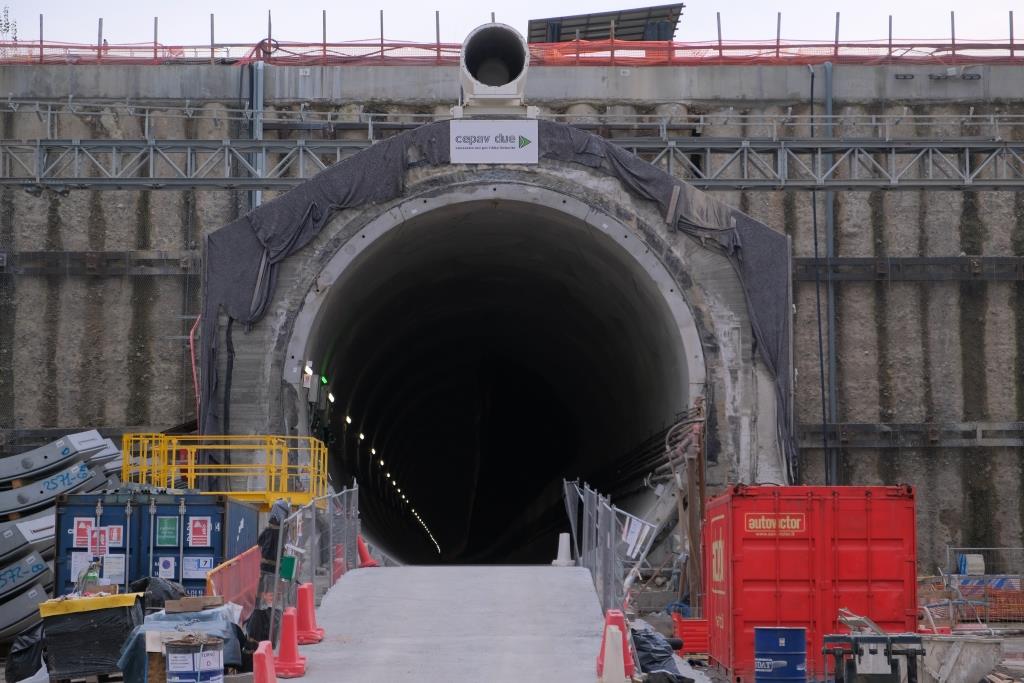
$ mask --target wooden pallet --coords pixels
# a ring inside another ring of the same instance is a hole
[[[1020,683],[1019,679],[1015,679],[1002,673],[995,672],[986,676],[985,679],[989,683]]]

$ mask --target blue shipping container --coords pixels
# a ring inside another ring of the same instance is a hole
[[[55,595],[71,593],[78,577],[94,561],[99,562],[99,579],[124,586],[140,578],[158,576],[182,583],[190,595],[202,595],[205,591],[206,574],[209,570],[255,545],[258,533],[258,508],[227,497],[192,494],[153,494],[127,490],[110,493],[64,495],[58,498],[56,509]]]

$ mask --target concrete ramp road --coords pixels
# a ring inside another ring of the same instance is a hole
[[[603,623],[602,614],[590,574],[586,569],[543,566],[409,566],[361,569],[348,572],[325,597],[318,611],[318,624],[327,631],[323,643],[300,648],[308,660],[305,683],[333,683],[337,681],[384,682],[525,682],[593,683]]]

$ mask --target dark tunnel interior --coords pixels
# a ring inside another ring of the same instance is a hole
[[[357,480],[364,531],[386,552],[405,563],[548,563],[554,556],[558,532],[569,528],[561,495],[561,479],[582,477],[595,484],[630,447],[664,426],[687,401],[685,354],[676,323],[650,274],[610,237],[561,212],[533,204],[491,201],[453,204],[402,223],[380,237],[343,271],[328,293],[310,339],[314,362],[328,380],[334,399],[323,422],[331,449],[331,478],[337,488]]]

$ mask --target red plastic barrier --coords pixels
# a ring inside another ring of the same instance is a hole
[[[324,636],[324,629],[318,627],[316,618],[313,583],[305,583],[298,586],[297,633],[298,643],[302,645],[316,644],[322,641]]]
[[[258,598],[260,575],[260,546],[253,546],[236,557],[228,560],[208,572],[206,582],[206,594],[222,596],[226,602],[238,603],[242,608],[240,620],[243,624],[254,611]]]
[[[677,612],[672,614],[676,636],[683,641],[683,645],[677,652],[684,654],[707,654],[709,650],[709,642],[708,623],[706,619],[690,619],[681,617]]]
[[[629,633],[624,614],[621,610],[610,609],[606,611],[605,623],[602,632],[602,640],[597,662],[597,674],[600,678],[604,673],[604,658],[606,645],[610,647],[622,647],[626,677],[632,677],[635,667],[629,644]],[[619,644],[606,644],[607,626],[617,626],[622,636]]]
[[[295,678],[303,676],[306,670],[306,658],[298,653],[297,620],[297,613],[294,607],[285,608],[281,621],[281,632],[278,652],[275,664],[275,672],[278,677],[285,678]]]
[[[253,656],[253,683],[277,683],[272,645],[271,641],[261,641],[258,646]]]

